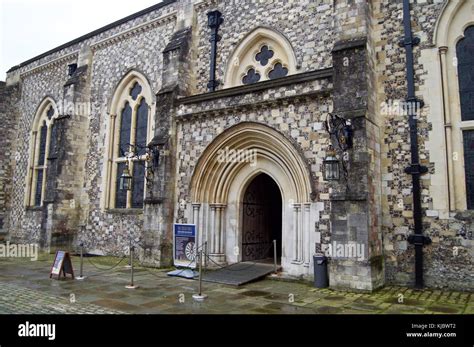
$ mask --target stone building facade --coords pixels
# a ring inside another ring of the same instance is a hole
[[[90,253],[126,255],[131,240],[137,245],[142,262],[161,267],[172,263],[173,223],[196,224],[199,246],[207,242],[210,266],[260,260],[271,255],[271,241],[276,238],[283,275],[312,279],[314,253],[326,252],[329,257],[330,286],[336,288],[370,291],[387,284],[413,285],[414,279],[414,249],[407,239],[413,232],[411,177],[403,171],[410,164],[410,144],[407,118],[400,106],[406,95],[405,48],[398,46],[403,34],[402,1],[326,0],[286,1],[168,0],[93,32],[12,68],[0,88],[1,163],[0,168],[0,235],[12,242],[36,242],[46,250],[75,249],[82,243]],[[474,287],[473,194],[472,102],[473,65],[461,52],[473,52],[474,0],[414,0],[412,5],[414,35],[421,39],[415,50],[415,92],[426,103],[418,117],[420,157],[430,172],[422,177],[423,231],[433,242],[424,248],[424,277],[427,287],[470,290]],[[325,125],[329,115],[337,115],[352,128],[353,146],[340,150],[337,137],[330,136]],[[325,180],[324,165],[333,145],[342,167],[339,181]],[[130,191],[123,187],[124,172],[133,177]],[[359,250],[355,254],[337,253],[338,245],[347,250]],[[459,68],[472,83],[459,82]]]

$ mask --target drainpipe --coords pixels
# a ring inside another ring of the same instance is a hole
[[[217,10],[208,13],[208,25],[211,30],[210,42],[211,44],[210,70],[210,76],[209,80],[208,87],[209,92],[214,92],[219,83],[216,79],[216,68],[217,48],[217,44],[221,39],[218,34],[219,27],[223,22],[222,14]]]
[[[415,93],[414,70],[413,47],[420,43],[420,39],[412,36],[410,8],[410,0],[403,0],[403,9],[404,37],[399,45],[405,47],[406,55],[407,89],[406,107],[409,119],[411,154],[411,165],[405,169],[406,173],[412,176],[413,204],[414,228],[414,234],[409,236],[408,241],[415,246],[415,288],[420,289],[424,287],[423,276],[423,247],[431,243],[431,239],[423,234],[421,199],[421,195],[420,176],[428,172],[428,168],[419,164],[417,116],[423,106],[423,101],[416,98]]]

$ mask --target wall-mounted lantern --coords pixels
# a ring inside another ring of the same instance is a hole
[[[323,169],[324,180],[329,181],[339,181],[340,179],[340,162],[338,158],[337,157],[336,152],[332,146],[329,146],[326,157],[323,162],[324,170]]]
[[[326,131],[330,134],[331,137],[334,137],[341,151],[346,151],[353,148],[353,130],[352,126],[351,121],[335,115],[330,114],[327,118],[325,123],[324,123]]]
[[[131,191],[132,189],[132,182],[133,178],[130,174],[129,170],[129,166],[128,163],[127,163],[120,178],[119,186],[120,190],[124,190]]]

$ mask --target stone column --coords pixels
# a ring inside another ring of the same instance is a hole
[[[450,99],[448,77],[448,70],[446,58],[448,47],[439,47],[439,52],[441,68],[442,70],[443,100],[445,120],[445,135],[446,149],[447,153],[446,157],[448,172],[449,202],[449,210],[456,210],[456,200],[454,184],[453,154],[452,135],[452,129],[450,109],[450,105],[449,101]]]
[[[303,244],[303,249],[304,255],[303,259],[304,265],[305,267],[309,267],[311,254],[311,227],[310,222],[311,204],[306,203],[305,205],[304,203],[304,221]]]
[[[214,205],[210,205],[210,219],[208,222],[208,224],[210,228],[209,237],[210,235],[210,254],[215,254],[217,253],[216,240],[215,222],[216,214],[216,206]]]
[[[293,204],[293,208],[294,232],[293,231],[294,239],[294,252],[293,261],[291,261],[295,264],[300,264],[301,262],[302,237],[301,224],[301,204]]]
[[[203,243],[203,239],[204,239],[203,235],[201,235],[199,227],[200,221],[200,217],[199,219],[201,204],[198,204],[194,203],[193,205],[192,203],[193,213],[193,224],[195,224],[196,225],[197,239],[196,238],[197,247],[201,246]]]
[[[210,257],[215,263],[220,264],[225,264],[224,243],[224,237],[222,227],[223,211],[226,206],[219,204],[210,204],[211,212],[211,221],[210,219],[211,227],[211,238]],[[212,262],[210,265],[212,266]]]

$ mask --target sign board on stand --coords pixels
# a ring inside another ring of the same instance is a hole
[[[57,251],[56,253],[54,262],[50,272],[50,278],[51,278],[56,275],[58,280],[61,276],[62,272],[65,278],[69,273],[71,275],[74,280],[74,275],[72,263],[70,256],[68,252],[61,251]]]
[[[196,226],[192,224],[174,224],[174,247],[173,249],[174,265],[178,267],[187,267],[192,269],[196,268]]]

